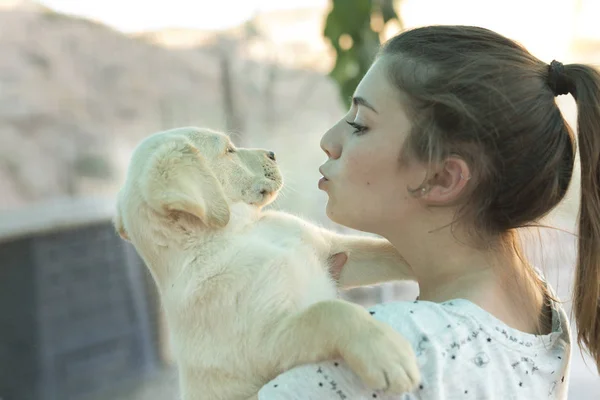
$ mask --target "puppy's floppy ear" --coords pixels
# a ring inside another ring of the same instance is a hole
[[[130,239],[124,227],[123,221],[121,213],[120,196],[120,192],[117,196],[117,202],[116,207],[115,214],[113,218],[113,227],[114,225],[116,231],[122,239],[127,240],[125,241],[130,241]]]
[[[183,136],[179,138],[171,138],[169,143],[165,143],[152,154],[141,182],[142,195],[148,204],[156,211],[166,213],[173,211],[183,212],[197,217],[207,226],[213,228],[224,227],[229,222],[230,210],[221,186],[196,147]]]

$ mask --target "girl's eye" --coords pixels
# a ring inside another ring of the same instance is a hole
[[[346,121],[347,124],[351,126],[355,130],[351,133],[358,135],[365,133],[368,129],[369,128],[365,126],[351,121]]]

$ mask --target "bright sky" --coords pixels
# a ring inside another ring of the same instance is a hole
[[[167,1],[157,0],[37,0],[42,4],[60,12],[82,16],[100,21],[117,29],[127,32],[175,27],[205,29],[222,29],[237,25],[251,17],[254,12],[282,9],[325,6],[329,0],[171,0]]]
[[[403,0],[402,15],[407,27],[423,25],[446,23],[479,25],[487,27],[521,41],[537,55],[548,61],[565,53],[574,34],[600,39],[600,26],[596,17],[600,14],[600,0],[594,0],[425,0]],[[96,20],[125,32],[143,31],[177,27],[182,28],[216,30],[238,25],[252,16],[255,12],[308,7],[326,7],[331,0],[34,0],[60,12],[77,15]]]
[[[58,11],[94,19],[125,32],[130,32],[175,27],[203,29],[221,29],[235,26],[251,17],[254,12],[261,11],[307,7],[325,7],[331,0],[34,0]],[[598,37],[600,30],[597,20],[600,10],[600,0],[495,0],[491,1],[471,0],[403,0],[404,7],[405,21],[414,26],[424,23],[458,23],[462,21],[487,26],[491,20],[491,25],[512,25],[513,29],[539,33],[542,24],[545,37],[550,30],[557,34],[562,31],[569,30],[572,23],[572,13],[578,6],[581,12],[575,25],[580,34]],[[409,22],[414,19],[414,25]]]

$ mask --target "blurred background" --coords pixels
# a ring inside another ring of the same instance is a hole
[[[349,231],[328,221],[324,213],[325,195],[316,188],[319,166],[325,158],[319,147],[320,136],[345,113],[348,98],[367,67],[379,43],[403,29],[428,24],[468,24],[488,27],[519,41],[544,61],[600,63],[600,2],[593,0],[319,0],[156,0],[152,2],[133,0],[0,0],[0,400],[177,399],[177,377],[168,345],[168,338],[154,284],[134,250],[114,234],[111,222],[115,194],[123,179],[131,150],[143,137],[160,130],[187,125],[207,126],[231,132],[237,145],[269,148],[277,153],[288,185],[273,207],[289,211],[341,232]],[[529,256],[541,267],[570,312],[571,288],[575,251],[574,226],[578,209],[578,176],[564,202],[545,222],[563,230],[524,231]],[[600,380],[591,361],[574,345],[569,400],[598,399]],[[362,304],[414,298],[418,291],[414,284],[401,283],[344,292],[345,298]],[[570,96],[558,99],[566,118],[575,126],[576,109]]]

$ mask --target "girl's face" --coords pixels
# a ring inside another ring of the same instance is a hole
[[[373,64],[356,89],[352,106],[348,113],[322,137],[321,146],[328,157],[327,162],[319,168],[324,178],[319,183],[319,188],[325,191],[329,197],[326,209],[328,217],[335,222],[354,229],[385,235],[391,230],[397,231],[401,224],[411,225],[409,221],[414,220],[424,211],[418,197],[410,193],[408,188],[419,188],[426,176],[426,168],[419,163],[414,162],[401,164],[399,160],[402,146],[411,129],[411,125],[400,99],[400,94],[386,76],[385,62],[380,59]]]

